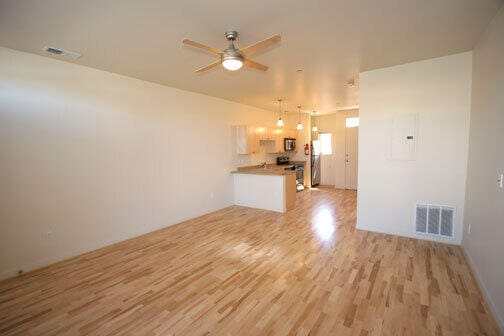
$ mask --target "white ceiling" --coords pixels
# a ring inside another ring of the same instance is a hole
[[[47,45],[80,53],[83,55],[76,63],[129,76],[276,111],[276,98],[284,97],[286,110],[294,111],[296,105],[301,104],[305,111],[316,110],[326,114],[358,103],[358,72],[471,50],[477,39],[502,4],[501,0],[321,0],[317,1],[277,0],[273,1],[187,0],[22,0],[0,0],[0,46],[43,55],[42,48]],[[180,44],[184,36],[222,50],[227,44],[224,35],[225,30],[236,30],[240,33],[236,46],[242,47],[277,33],[281,34],[283,40],[278,46],[251,58],[270,67],[266,73],[247,69],[229,73],[219,67],[201,75],[193,73],[194,69],[216,60],[216,56]],[[357,87],[347,88],[346,81],[356,78]]]

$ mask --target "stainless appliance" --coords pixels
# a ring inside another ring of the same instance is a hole
[[[312,187],[316,186],[320,184],[320,176],[321,172],[320,159],[320,142],[315,140],[311,142],[311,185]]]
[[[302,164],[294,164],[293,166],[296,172],[296,178],[297,182],[296,187],[297,191],[305,190],[304,189],[304,165]]]
[[[295,145],[296,139],[294,138],[284,138],[284,150],[287,151],[291,151],[295,150]]]
[[[278,165],[288,165],[290,164],[290,160],[288,156],[280,156],[276,158],[277,164]]]
[[[296,190],[299,191],[304,190],[304,165],[302,164],[290,164],[290,160],[288,156],[280,156],[276,158],[277,164],[278,165],[284,165],[286,166],[285,170],[291,170],[296,172]]]

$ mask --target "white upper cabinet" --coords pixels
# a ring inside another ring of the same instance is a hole
[[[284,138],[291,137],[295,138],[294,134],[296,134],[295,130],[280,128],[274,128],[259,126],[241,125],[235,127],[236,150],[237,154],[250,154],[259,153],[261,142],[266,147],[265,152],[273,154],[284,152]]]
[[[255,127],[251,126],[241,125],[239,126],[235,126],[235,130],[236,148],[237,154],[251,154],[259,152],[259,141],[256,136]]]

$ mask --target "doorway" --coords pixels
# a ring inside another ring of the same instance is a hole
[[[312,124],[317,125],[318,131],[312,132],[312,143],[316,143],[319,149],[320,169],[317,175],[321,185],[333,186],[338,189],[358,190],[358,149],[359,127],[359,113],[358,109],[354,109],[335,112],[335,113],[312,117]]]

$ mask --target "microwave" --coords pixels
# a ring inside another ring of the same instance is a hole
[[[296,139],[294,138],[284,138],[284,150],[287,151],[291,151],[295,150],[295,143]]]

